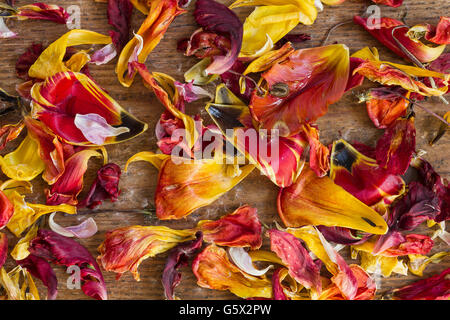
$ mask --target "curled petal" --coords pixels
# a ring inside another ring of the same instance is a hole
[[[17,266],[9,272],[6,272],[4,268],[0,268],[0,287],[3,287],[5,295],[1,296],[2,300],[40,300],[39,293],[33,279],[28,271],[20,266]]]
[[[403,4],[403,0],[372,0],[374,3],[386,5],[392,7],[396,7],[394,8],[401,6]]]
[[[410,254],[419,254],[423,255],[428,254],[434,245],[434,241],[429,237],[424,235],[416,234],[409,234],[405,236],[405,241],[394,247],[389,248],[384,250],[380,254],[391,257],[402,256]]]
[[[37,142],[28,134],[16,150],[13,151],[0,158],[0,165],[3,173],[12,179],[23,181],[28,181],[32,180],[42,172],[45,168],[45,164],[41,159],[38,152],[39,146]]]
[[[190,229],[184,230],[175,230],[161,226],[130,226],[108,231],[102,244],[98,248],[100,255],[96,258],[102,268],[108,271],[112,271],[116,273],[118,279],[125,271],[130,271],[136,280],[140,280],[138,269],[141,262],[146,259],[168,250],[174,247],[179,243],[195,239],[195,230]]]
[[[273,229],[268,232],[269,233],[271,244],[271,250],[275,252],[289,269],[289,274],[298,282],[308,289],[314,289],[317,294],[320,294],[322,289],[320,277],[320,270],[314,262],[307,251],[296,237],[289,233]]]
[[[243,26],[236,14],[223,4],[210,0],[199,0],[195,2],[196,8],[194,12],[194,16],[197,23],[206,31],[221,34],[225,34],[230,38],[231,47],[225,56],[222,55],[214,56],[212,62],[205,70],[205,74],[221,74],[230,69],[237,59],[241,49],[243,33]]]
[[[83,207],[85,206],[91,209],[98,205],[102,204],[102,201],[109,198],[113,202],[117,200],[120,193],[119,186],[119,182],[121,174],[121,170],[119,166],[113,163],[108,163],[100,168],[97,172],[97,176],[92,184],[90,189],[86,198],[79,202],[78,207]]]
[[[47,287],[47,300],[55,300],[57,295],[57,279],[55,274],[51,266],[47,260],[43,258],[30,254],[26,258],[17,261],[17,264],[24,268],[32,275],[37,278],[41,280],[43,284]]]
[[[176,286],[180,283],[181,279],[181,273],[178,269],[188,265],[188,259],[194,256],[195,253],[201,248],[202,244],[202,233],[197,231],[196,235],[196,239],[184,242],[179,244],[174,248],[170,251],[163,273],[162,277],[162,281],[164,288],[164,292],[167,300],[174,300],[174,290]]]
[[[108,7],[107,9],[108,23],[115,29],[109,32],[117,52],[121,52],[123,47],[125,46],[129,39],[131,19],[132,15],[133,7],[132,3],[128,0],[113,0],[108,2]]]
[[[319,137],[319,130],[312,126],[306,124],[303,127],[303,133],[308,141],[310,148],[310,157],[309,164],[310,168],[316,172],[317,176],[321,177],[326,175],[330,168],[330,153],[329,149],[320,142]]]
[[[408,265],[409,271],[415,275],[422,277],[423,276],[423,272],[427,266],[431,263],[439,263],[444,259],[449,256],[450,256],[450,252],[448,252],[442,251],[444,252],[439,252],[429,257],[423,255],[417,254],[409,254],[408,257],[409,261]]]
[[[257,297],[272,298],[272,287],[270,281],[265,278],[255,277],[244,272],[230,262],[228,258],[225,250],[214,245],[208,245],[195,259],[192,265],[192,269],[197,279],[197,284],[204,288],[219,290],[228,290],[239,297],[244,298]]]
[[[126,127],[113,127],[107,123],[107,121],[101,116],[95,113],[91,113],[87,114],[76,114],[74,121],[75,126],[80,130],[86,139],[90,142],[95,145],[103,145],[108,137],[116,137],[124,133],[128,133],[130,129]]]
[[[24,123],[25,122],[21,121],[16,124],[11,124],[5,125],[0,128],[0,150],[1,150],[5,147],[8,142],[13,140],[17,138],[20,134],[22,131],[24,127]]]
[[[30,241],[36,237],[39,226],[36,222],[32,227],[31,226],[25,236],[20,239],[19,240],[12,251],[11,252],[11,256],[15,260],[23,260],[28,257],[30,253],[28,250],[30,242]]]
[[[8,239],[6,234],[0,232],[0,268],[3,267],[3,266],[6,261],[8,253]]]
[[[280,130],[280,136],[289,136],[302,131],[302,124],[314,122],[326,113],[329,105],[339,100],[344,93],[349,75],[349,57],[348,48],[344,45],[338,44],[322,47],[297,50],[290,55],[287,61],[275,65],[270,69],[261,75],[269,92],[260,97],[255,89],[252,96],[250,107],[253,117],[260,122],[260,128]],[[281,97],[276,91],[281,82],[285,88]],[[321,92],[319,98],[317,92]]]
[[[0,18],[0,39],[2,39],[13,38],[17,36],[17,33],[14,32],[9,29],[5,23],[3,18]]]
[[[66,9],[56,5],[50,5],[43,3],[34,3],[19,7],[17,16],[21,19],[30,19],[47,20],[62,24],[66,24],[70,15],[64,10]]]
[[[90,58],[89,64],[90,63],[94,63],[92,64],[100,65],[105,64],[112,60],[117,54],[117,52],[113,44],[109,44],[107,45],[106,45],[102,48],[94,52]]]
[[[41,54],[45,50],[42,44],[37,43],[33,43],[18,59],[16,63],[16,73],[18,77],[26,81],[32,79],[28,76],[28,72],[30,68]]]
[[[450,268],[447,268],[439,274],[433,276],[413,283],[398,289],[393,289],[393,295],[394,299],[399,300],[448,300],[450,296],[450,280],[447,275],[450,273]]]
[[[65,167],[65,156],[63,143],[51,132],[47,128],[42,122],[33,119],[27,116],[25,119],[25,123],[29,134],[38,144],[38,153],[42,161],[45,165],[45,169],[42,175],[42,177],[47,183],[52,184],[63,174]]]
[[[101,157],[101,154],[91,149],[86,149],[76,153],[68,159],[66,160],[64,173],[60,176],[56,182],[51,186],[50,190],[46,189],[47,204],[54,205],[65,203],[75,205],[78,203],[77,197],[83,187],[83,176],[87,169],[88,162],[91,157]]]
[[[58,73],[42,82],[36,83],[32,89],[32,114],[46,125],[54,133],[69,143],[77,145],[96,145],[99,141],[91,142],[85,137],[93,138],[89,126],[95,124],[95,130],[114,127],[115,132],[113,137],[109,134],[104,134],[104,130],[100,131],[102,135],[99,139],[104,140],[104,144],[115,143],[130,139],[144,132],[148,125],[140,121],[127,112],[103,90],[99,87],[87,76],[81,73],[71,72]],[[90,114],[95,114],[94,122],[82,121],[81,131],[76,123],[77,115],[92,120]]]
[[[81,284],[82,291],[87,295],[98,300],[107,300],[107,295],[106,288],[103,276],[97,263],[86,248],[77,242],[69,238],[59,235],[53,231],[41,229],[39,230],[36,238],[32,240],[29,249],[30,253],[38,257],[45,259],[50,262],[60,265],[70,266],[75,265],[80,268]]]
[[[357,280],[357,292],[353,300],[372,300],[375,298],[376,288],[376,284],[374,280],[358,265],[353,264],[349,266],[352,272],[355,276]],[[324,289],[318,300],[346,300],[337,286],[334,282],[331,285]]]
[[[10,200],[8,198],[3,191],[0,190],[0,209],[1,207],[0,214],[0,229],[4,228],[7,225],[14,213],[14,207]]]
[[[230,40],[226,37],[222,35],[217,34],[213,32],[207,32],[200,28],[194,32],[188,40],[183,40],[187,43],[181,42],[178,43],[178,49],[184,51],[186,56],[194,56],[200,59],[213,56],[226,54],[230,50],[231,46]]]
[[[371,97],[366,103],[367,112],[370,118],[374,124],[377,128],[384,129],[390,126],[398,118],[406,115],[406,111],[409,104],[407,100],[397,96],[387,99],[375,97]],[[408,99],[410,95],[408,91],[405,95]]]
[[[136,34],[143,39],[143,44],[142,49],[137,56],[137,63],[144,63],[149,55],[157,45],[163,37],[168,28],[174,19],[179,15],[187,11],[186,10],[179,8],[177,0],[158,0],[149,2],[149,13]],[[128,64],[135,48],[141,44],[135,36],[127,43],[121,52],[117,62],[116,71],[120,83],[124,86],[128,87],[132,84],[135,74],[128,74]]]
[[[334,141],[331,159],[331,165],[330,176],[336,184],[342,187],[368,206],[372,206],[381,201],[385,203],[391,203],[397,197],[403,193],[405,189],[405,183],[399,176],[392,174],[387,170],[379,166],[376,161],[361,154],[347,142],[343,140]]]
[[[202,220],[198,222],[197,229],[203,232],[204,241],[214,243],[221,246],[236,247],[249,247],[253,250],[260,248],[262,244],[261,229],[261,223],[258,218],[257,209],[246,205],[244,205],[233,212],[224,216],[219,219],[214,221],[210,220]]]
[[[63,212],[70,214],[76,214],[76,208],[72,206],[64,204],[56,205],[44,205],[25,202],[24,197],[26,197],[21,195],[16,191],[12,191],[8,197],[13,204],[14,208],[14,213],[7,225],[7,227],[17,238],[29,227],[36,222],[38,218],[44,215],[49,213],[58,211]]]
[[[427,24],[423,25],[418,25],[413,27],[408,30],[408,36],[413,40],[418,41],[420,38],[424,37],[426,40],[436,44],[444,45],[450,44],[450,17],[441,16],[439,21],[436,27]]]
[[[338,244],[349,245],[362,243],[368,240],[371,234],[363,234],[359,233],[354,230],[347,228],[339,227],[335,227],[317,226],[318,229],[323,235],[327,240]]]
[[[372,25],[368,23],[369,19],[358,16],[353,17],[353,22],[361,26],[380,42],[400,57],[408,59],[409,58],[395,40],[399,41],[404,48],[417,58],[420,62],[430,62],[438,58],[442,54],[445,49],[445,46],[431,46],[424,43],[417,39],[412,39],[408,35],[408,27],[402,22],[395,19],[384,17],[380,18],[380,22]],[[392,36],[393,33],[396,39]]]
[[[211,58],[208,57],[201,60],[184,73],[184,76],[185,82],[193,82],[193,84],[198,85],[205,85],[215,80],[220,76],[216,74],[212,74],[206,75],[205,70],[211,63]]]
[[[387,225],[383,218],[375,211],[366,205],[336,184],[328,177],[319,178],[308,166],[305,166],[295,183],[289,187],[281,189],[278,198],[278,212],[285,225],[289,227],[298,227],[306,225],[321,225],[333,227],[343,227],[350,228],[376,234],[384,234],[387,230]]]
[[[65,71],[69,71],[68,67],[62,62],[66,54],[67,47],[85,44],[101,44],[106,45],[111,43],[111,38],[92,31],[75,29],[68,32],[47,47],[31,67],[28,72],[28,76],[31,78],[45,79],[54,75],[59,72]],[[64,98],[65,94],[63,94]]]
[[[55,212],[50,215],[49,220],[49,226],[51,230],[63,236],[68,237],[75,237],[83,239],[84,238],[88,238],[94,235],[98,231],[97,226],[93,218],[89,218],[84,221],[80,224],[75,226],[67,227],[63,227],[58,224],[54,221],[54,215],[56,214]]]

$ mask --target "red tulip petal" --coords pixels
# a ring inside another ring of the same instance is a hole
[[[420,280],[411,284],[398,289],[394,289],[393,292],[394,299],[399,300],[448,300],[450,297],[450,279],[447,278],[450,273],[450,268],[447,268],[439,274],[433,276],[425,279]]]

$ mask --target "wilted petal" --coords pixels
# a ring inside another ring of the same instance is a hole
[[[281,189],[278,198],[278,212],[285,225],[289,227],[298,227],[306,225],[321,225],[333,227],[345,227],[376,234],[384,234],[387,230],[387,225],[383,218],[375,211],[360,201],[335,183],[328,177],[319,178],[308,166],[305,166],[295,183],[289,187]]]
[[[28,134],[19,146],[13,151],[0,158],[0,165],[3,173],[12,179],[23,181],[28,181],[32,180],[37,176],[45,169],[45,165],[39,155],[39,144]]]
[[[15,260],[23,260],[31,254],[28,250],[30,242],[30,241],[36,237],[39,226],[36,222],[32,227],[31,226],[26,234],[26,235],[19,239],[14,248],[11,252],[11,257]]]
[[[258,218],[257,209],[246,205],[237,209],[232,213],[226,215],[217,220],[202,220],[198,222],[197,229],[203,232],[204,240],[221,246],[236,247],[249,247],[253,250],[260,248],[262,244],[261,229],[261,223]]]
[[[8,239],[6,234],[1,232],[0,233],[0,268],[3,267],[3,266],[6,261],[8,253]]]
[[[349,266],[352,272],[355,276],[357,280],[357,285],[358,289],[356,294],[353,300],[372,300],[375,298],[376,286],[375,281],[358,265],[353,264]],[[345,300],[345,297],[344,297],[335,283],[332,283],[329,287],[325,288],[318,300]]]
[[[34,281],[29,272],[25,269],[20,266],[18,266],[7,273],[4,268],[0,268],[0,287],[3,287],[5,295],[1,296],[1,300],[40,300],[39,293]]]
[[[280,129],[280,136],[289,136],[302,131],[302,124],[314,122],[326,113],[329,105],[339,100],[344,93],[349,75],[349,57],[348,48],[344,45],[338,44],[322,47],[297,50],[290,55],[287,61],[275,65],[263,74],[264,84],[268,91],[265,95],[259,96],[255,89],[250,104],[252,114],[259,123],[262,129]],[[280,98],[277,89],[282,83],[284,88]]]
[[[51,5],[43,3],[35,3],[19,7],[17,15],[20,19],[30,19],[47,20],[62,24],[66,24],[69,17],[69,15],[65,10],[65,9],[59,6],[55,5]]]
[[[143,45],[137,57],[137,63],[144,63],[149,55],[157,45],[163,37],[168,28],[174,19],[179,15],[187,11],[180,8],[179,9],[177,0],[157,0],[149,3],[148,15],[144,21],[136,34],[143,39]],[[133,53],[136,47],[140,45],[139,41],[135,36],[127,43],[121,52],[117,62],[116,71],[120,83],[124,86],[129,87],[132,83],[134,78],[134,74],[128,74],[128,64]]]
[[[17,264],[24,268],[32,275],[37,278],[41,280],[43,284],[47,287],[47,300],[55,300],[57,295],[57,279],[55,274],[51,266],[47,260],[43,258],[30,254],[25,259],[17,261]]]
[[[44,215],[49,213],[58,211],[63,212],[70,214],[76,214],[76,208],[72,206],[64,204],[56,205],[45,205],[25,202],[25,196],[20,195],[17,191],[12,191],[8,196],[14,207],[14,213],[7,225],[7,227],[17,238],[29,227],[36,222],[38,218]]]
[[[371,235],[370,234],[366,234],[347,228],[339,227],[335,227],[317,226],[318,229],[323,235],[327,240],[338,244],[349,245],[355,244],[362,243],[368,240]]]
[[[68,237],[87,238],[92,236],[98,231],[97,226],[93,218],[89,218],[85,220],[79,225],[67,227],[63,227],[58,224],[54,221],[54,215],[56,214],[55,212],[50,215],[48,223],[51,230],[63,236]]]
[[[222,55],[214,56],[212,62],[205,70],[205,74],[221,74],[231,68],[234,63],[237,59],[241,49],[243,33],[243,25],[235,13],[223,4],[210,0],[199,0],[195,4],[196,8],[194,12],[194,16],[196,21],[205,31],[228,35],[231,45],[229,52],[224,56]]]
[[[3,18],[0,18],[0,39],[2,39],[13,38],[17,36],[17,33],[14,32],[9,29],[5,23]]]
[[[372,0],[374,3],[386,5],[392,7],[398,7],[402,5],[403,4],[403,0]]]
[[[442,251],[444,252],[439,252],[429,257],[419,254],[409,254],[408,257],[409,261],[408,265],[409,271],[415,275],[422,277],[423,276],[423,272],[427,266],[431,263],[439,263],[444,259],[450,255],[450,252],[448,252]]]
[[[158,218],[163,220],[172,219],[179,219],[188,215],[198,208],[205,206],[213,202],[222,195],[231,189],[243,179],[254,169],[254,165],[246,165],[239,168],[239,166],[225,163],[225,159],[220,164],[214,159],[191,160],[175,157],[167,157],[160,163],[157,189],[155,194],[156,214]],[[127,165],[134,161],[143,160],[147,161],[148,157],[137,157],[139,153],[127,161]],[[144,152],[144,154],[152,154],[149,152]]]
[[[24,123],[25,122],[21,121],[16,124],[9,124],[5,125],[0,128],[0,150],[1,150],[5,147],[8,142],[13,140],[17,138],[20,134],[22,131],[24,127]]]
[[[336,184],[340,186],[367,205],[372,206],[382,201],[385,203],[390,203],[397,197],[403,193],[405,189],[405,184],[401,177],[393,174],[379,166],[375,160],[367,157],[360,153],[348,143],[344,140],[334,141],[331,157],[331,165],[330,176]]]
[[[0,190],[0,229],[4,228],[7,225],[14,213],[14,208],[12,203],[11,202],[2,190]]]
[[[116,143],[133,138],[147,129],[147,125],[135,118],[125,110],[103,90],[99,87],[87,76],[81,73],[69,72],[58,73],[42,82],[36,83],[32,89],[32,114],[46,125],[54,133],[69,143],[77,145],[95,145],[100,142],[104,144]],[[101,121],[89,122],[89,125],[95,124],[96,129],[106,127],[111,129],[111,125],[116,131],[113,136],[109,134],[102,134],[101,141],[90,142],[85,135],[93,139],[91,130],[84,121],[81,131],[75,120],[81,116],[90,117],[89,114],[93,114]]]
[[[361,26],[366,30],[374,37],[384,45],[400,57],[407,59],[410,59],[408,57],[395,40],[396,38],[401,44],[407,50],[421,62],[430,62],[438,58],[442,54],[445,49],[445,46],[429,46],[417,39],[411,39],[408,35],[408,27],[402,22],[395,19],[384,17],[380,18],[380,22],[372,25],[368,23],[369,19],[358,16],[354,16],[353,21]],[[395,29],[394,33],[395,39],[392,35],[394,27]]]
[[[107,138],[114,137],[130,131],[130,129],[126,127],[113,127],[107,123],[107,121],[101,116],[95,113],[90,113],[88,114],[76,114],[74,121],[75,126],[80,130],[86,139],[90,142],[95,145],[103,145]]]
[[[228,253],[233,263],[240,268],[240,269],[248,274],[255,276],[261,276],[267,273],[267,271],[271,269],[274,265],[270,265],[264,269],[260,270],[255,268],[253,264],[250,256],[246,250],[240,247],[232,247],[228,249]]]
[[[117,52],[120,53],[122,49],[126,44],[129,40],[131,18],[132,16],[133,6],[129,0],[112,0],[108,2],[108,6],[107,10],[108,22],[115,30],[109,32]]]
[[[201,248],[203,241],[201,232],[197,232],[196,237],[197,239],[184,242],[179,244],[169,252],[167,260],[162,276],[162,282],[164,287],[164,291],[166,299],[171,300],[175,299],[174,292],[175,287],[180,283],[181,279],[181,273],[178,269],[182,267],[187,266],[189,258],[193,257],[196,252]]]
[[[312,170],[320,177],[325,176],[328,172],[330,168],[330,153],[329,149],[320,142],[319,137],[319,130],[315,127],[306,124],[303,127],[303,133],[308,141],[310,148],[309,152],[310,154],[309,161],[309,165]]]
[[[65,203],[75,205],[78,203],[77,197],[83,187],[83,176],[87,169],[88,162],[91,157],[101,157],[102,155],[94,150],[90,149],[86,149],[76,153],[66,160],[64,173],[60,176],[56,182],[51,186],[50,190],[46,189],[47,204],[54,205]]]
[[[29,249],[30,253],[38,257],[45,259],[49,262],[61,265],[69,266],[76,265],[81,269],[80,273],[81,279],[81,289],[86,295],[99,300],[107,300],[106,286],[100,269],[97,263],[86,248],[77,242],[69,238],[59,235],[52,231],[42,229],[39,230],[36,238],[32,240]]]
[[[398,289],[393,289],[393,295],[394,299],[399,300],[448,300],[450,296],[450,279],[448,279],[448,274],[450,274],[450,268],[447,268],[439,274],[433,276],[413,283]]]
[[[406,115],[406,111],[409,104],[409,101],[401,97],[397,96],[386,98],[379,97],[375,95],[375,91],[371,90],[369,99],[366,102],[366,106],[369,117],[377,128],[384,129],[390,126],[398,118]],[[407,92],[403,95],[408,99],[411,93]]]
[[[271,250],[275,252],[289,269],[289,274],[298,282],[308,289],[314,289],[318,295],[322,291],[320,276],[320,270],[314,262],[307,251],[296,237],[289,233],[273,229],[268,231],[269,233],[271,244]]]
[[[26,81],[32,79],[28,76],[28,72],[30,68],[41,54],[45,50],[41,43],[34,43],[21,55],[20,55],[16,63],[16,73],[18,77]]]
[[[168,250],[174,247],[179,243],[195,239],[195,230],[190,229],[184,230],[176,230],[161,226],[131,226],[129,227],[124,227],[113,230],[107,232],[103,243],[97,248],[100,254],[97,258],[97,260],[105,271],[112,271],[116,273],[118,279],[125,271],[130,271],[136,280],[140,280],[138,269],[141,262],[148,258]]]
[[[271,282],[265,278],[257,277],[247,274],[231,263],[228,258],[225,250],[214,245],[208,245],[195,259],[192,265],[192,269],[197,279],[197,284],[201,287],[218,290],[228,290],[239,297],[244,298],[257,297],[272,298],[272,289]]]
[[[414,123],[414,115],[411,115],[407,118],[399,118],[390,126],[386,129],[383,136],[378,140],[376,148],[376,159],[381,168],[385,168],[390,173],[396,175],[403,175],[408,168],[414,152],[415,152],[416,140],[415,138],[416,134]]]
[[[96,206],[101,204],[104,199],[109,199],[113,202],[117,200],[120,193],[119,186],[119,182],[121,174],[121,170],[119,166],[113,163],[108,163],[100,168],[97,172],[97,176],[92,184],[90,189],[86,198],[79,202],[78,207],[83,207],[85,206],[91,209]]]
[[[445,45],[450,44],[450,17],[441,16],[439,21],[436,27],[428,24],[424,24],[418,25],[413,27],[408,30],[408,35],[411,39],[416,41],[421,40],[419,39],[423,37],[428,41],[438,44],[445,46]]]

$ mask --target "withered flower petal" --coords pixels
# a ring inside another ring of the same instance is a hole
[[[115,29],[109,32],[116,50],[120,53],[125,45],[129,40],[130,26],[133,6],[129,0],[109,0],[107,9],[108,23]]]
[[[200,231],[196,233],[196,239],[184,242],[179,244],[169,252],[165,267],[163,271],[162,278],[162,282],[164,287],[164,291],[166,299],[170,300],[174,300],[174,290],[176,286],[180,283],[181,279],[181,273],[178,268],[188,265],[188,260],[195,255],[195,253],[201,248],[203,241],[202,234]]]
[[[1,232],[0,233],[0,268],[3,267],[3,266],[6,261],[8,253],[8,239],[6,234]]]
[[[103,276],[97,263],[86,248],[71,238],[64,237],[50,230],[40,229],[38,232],[37,237],[32,240],[30,244],[29,250],[31,254],[44,259],[54,264],[69,266],[76,265],[81,269],[80,273],[81,279],[81,289],[86,295],[99,300],[107,300],[107,295],[106,288]]]

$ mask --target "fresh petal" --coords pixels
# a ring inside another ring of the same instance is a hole
[[[285,225],[289,227],[298,227],[306,225],[318,225],[343,227],[350,228],[376,234],[384,234],[387,230],[387,225],[383,218],[375,211],[366,205],[336,184],[327,176],[320,178],[306,165],[294,184],[289,187],[281,189],[278,198],[278,212]]]
[[[197,279],[197,283],[200,287],[218,290],[228,290],[239,297],[244,298],[255,297],[272,298],[272,289],[271,282],[265,278],[256,277],[245,273],[229,261],[225,250],[214,245],[209,245],[196,257],[192,264],[192,269]]]

